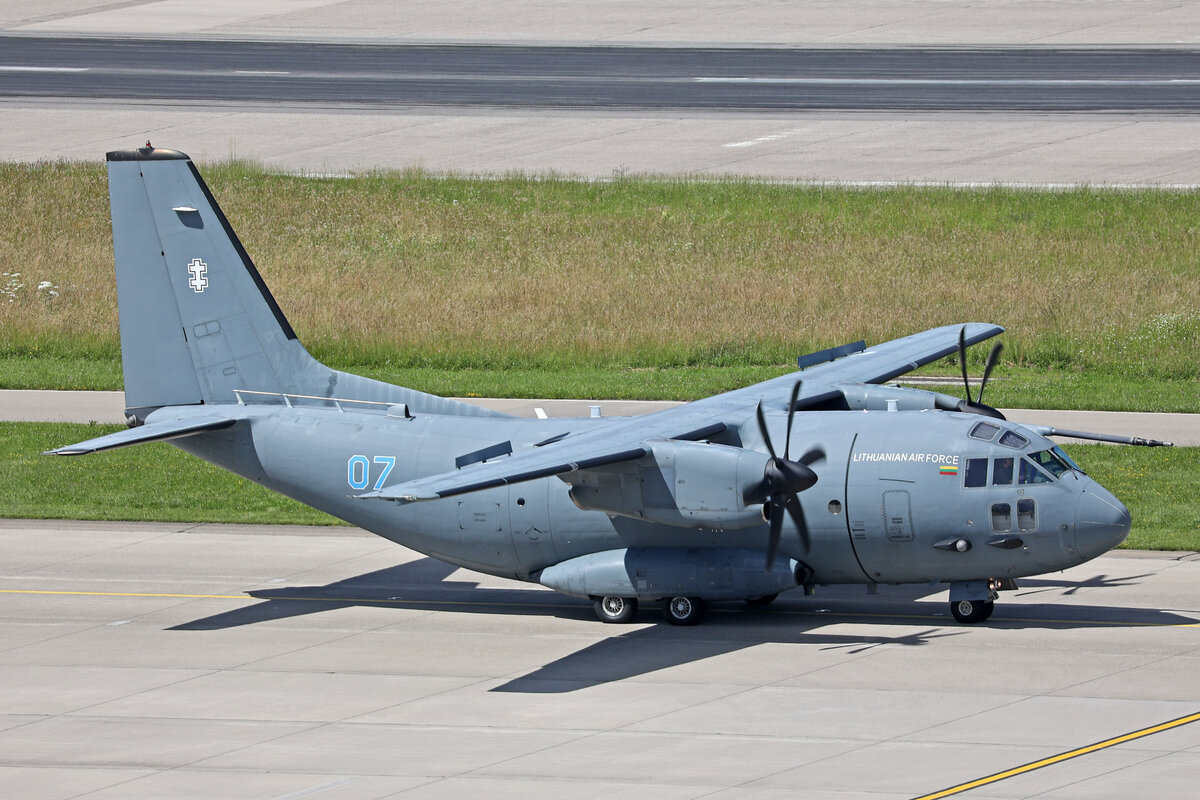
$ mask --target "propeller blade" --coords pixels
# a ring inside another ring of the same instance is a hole
[[[788,406],[788,415],[784,453],[784,459],[788,459],[789,455],[793,421],[796,409],[796,404],[802,385],[802,380],[797,380],[793,387]]]
[[[958,340],[958,359],[960,364],[966,397],[968,407],[973,404],[969,386],[968,373],[966,361],[965,326],[960,329]]]
[[[983,392],[992,371],[998,360],[998,358],[1003,349],[1003,344],[997,341],[991,349],[986,362],[982,380],[978,392],[977,403],[982,403]]]
[[[756,407],[756,417],[760,433],[769,453],[773,460],[777,458],[776,454],[771,441],[762,409],[761,400]]]
[[[812,448],[800,457],[797,461],[807,466],[824,462],[826,458],[826,453],[821,447],[817,446]]]
[[[769,537],[765,568],[768,572],[772,569],[780,541],[784,512],[784,504],[782,495],[772,494],[769,500]]]
[[[787,510],[798,530],[800,539],[806,552],[810,550],[810,541],[809,534],[801,505],[797,496],[793,495],[789,500],[787,504]]]

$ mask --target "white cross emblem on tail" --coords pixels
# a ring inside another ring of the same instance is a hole
[[[204,262],[197,258],[192,260],[186,267],[191,275],[188,282],[189,286],[197,293],[202,293],[208,285],[208,280],[206,276],[207,266]]]

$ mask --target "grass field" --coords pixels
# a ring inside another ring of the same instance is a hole
[[[0,505],[6,517],[298,524],[339,524],[328,516],[241,479],[164,444],[138,446],[90,456],[66,458],[39,455],[48,449],[121,429],[116,426],[57,424],[0,423]],[[1134,528],[1125,546],[1145,549],[1200,550],[1200,518],[1195,509],[1195,488],[1200,482],[1200,448],[1136,448],[1078,444],[1065,448],[1083,468],[1126,503],[1134,516]]]
[[[336,367],[440,393],[461,395],[694,398],[782,373],[798,354],[862,338],[873,343],[949,322],[988,321],[1007,326],[1005,358],[988,400],[997,405],[1200,411],[1200,193],[1189,191],[1038,191],[905,188],[866,190],[784,186],[752,182],[620,179],[602,184],[520,176],[483,180],[436,177],[415,172],[323,179],[270,174],[250,164],[204,166],[209,183],[298,333],[314,355]],[[11,388],[120,388],[119,352],[106,187],[101,164],[0,165],[0,386]]]

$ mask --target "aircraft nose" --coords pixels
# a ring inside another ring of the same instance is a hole
[[[1114,496],[1097,484],[1086,488],[1080,496],[1075,527],[1076,548],[1081,558],[1086,561],[1096,557],[1112,549],[1125,540],[1131,528],[1131,516],[1129,510]]]

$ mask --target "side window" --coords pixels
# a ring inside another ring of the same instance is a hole
[[[994,462],[992,485],[1011,485],[1013,478],[1014,458],[997,458]]]
[[[1052,479],[1047,475],[1036,467],[1028,460],[1023,458],[1020,462],[1019,484],[1026,484],[1050,483]]]
[[[992,530],[999,532],[1006,532],[1012,530],[1011,506],[1007,503],[996,503],[991,506],[991,512]]]
[[[1035,501],[1030,498],[1018,499],[1017,507],[1018,517],[1018,528],[1023,531],[1034,531],[1037,527]]]
[[[987,458],[974,458],[967,460],[964,482],[964,486],[968,488],[982,487],[986,485],[987,477]]]

